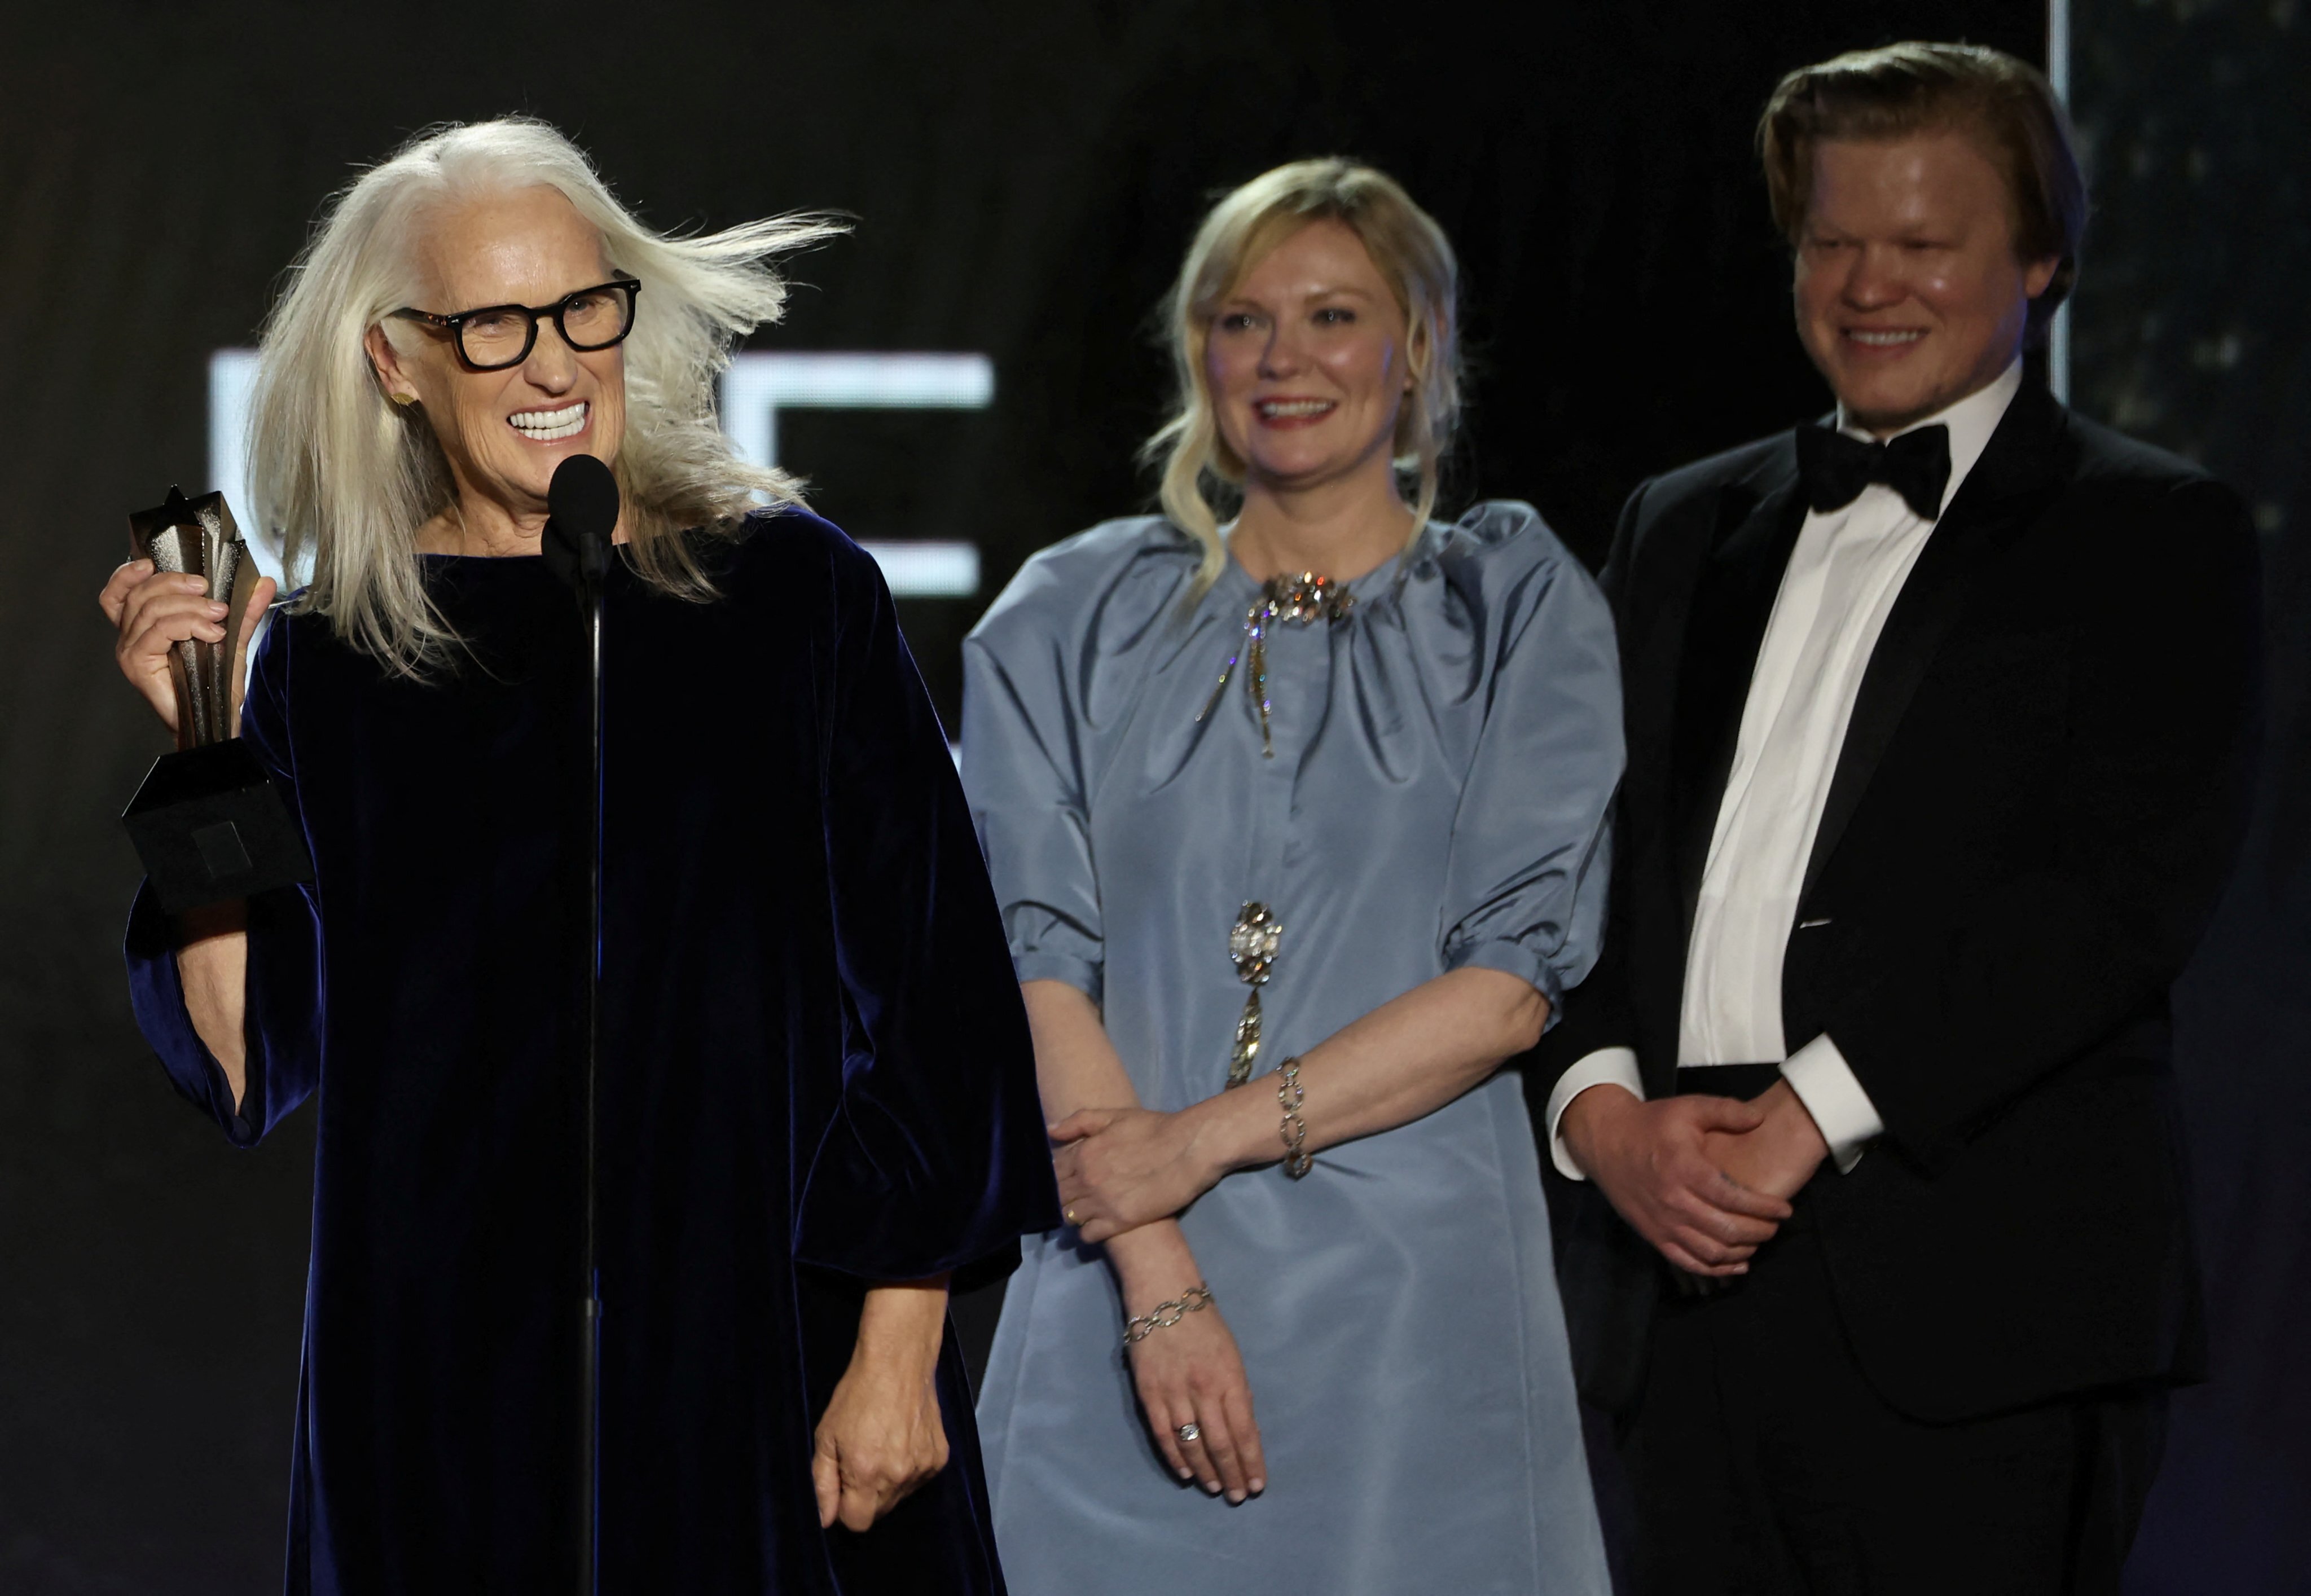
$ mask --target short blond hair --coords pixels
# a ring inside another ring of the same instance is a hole
[[[1203,556],[1194,591],[1200,596],[1219,577],[1226,558],[1219,529],[1224,503],[1240,489],[1245,467],[1221,438],[1204,371],[1206,346],[1217,306],[1265,256],[1302,228],[1317,221],[1336,220],[1356,233],[1408,321],[1406,356],[1412,384],[1399,414],[1393,449],[1397,469],[1416,482],[1413,536],[1417,537],[1436,504],[1441,458],[1451,443],[1461,407],[1456,258],[1443,229],[1392,179],[1374,169],[1335,157],[1298,161],[1272,170],[1227,194],[1205,215],[1164,309],[1176,383],[1175,411],[1142,449],[1147,459],[1162,462],[1160,499],[1167,518],[1202,544]]]

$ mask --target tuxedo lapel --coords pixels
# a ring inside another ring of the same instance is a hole
[[[1701,563],[1679,667],[1673,752],[1671,835],[1677,850],[1679,885],[1688,931],[1720,805],[1736,752],[1749,685],[1786,568],[1805,514],[1792,437],[1758,474],[1728,487],[1721,500],[1714,545]]]
[[[2043,390],[2027,388],[2017,394],[1986,448],[1930,536],[1901,589],[1872,650],[1846,729],[1805,874],[1800,902],[1807,900],[1855,811],[1935,655],[1960,615],[1983,558],[2020,534],[2048,501],[2059,483],[2054,457],[2063,412]]]

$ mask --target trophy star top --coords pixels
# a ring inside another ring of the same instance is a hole
[[[153,509],[131,513],[132,541],[139,555],[144,555],[145,545],[164,537],[173,528],[183,528],[199,535],[205,545],[216,545],[221,554],[223,545],[240,545],[243,542],[237,525],[222,493],[214,491],[196,496],[186,496],[179,484],[172,484],[164,501]]]

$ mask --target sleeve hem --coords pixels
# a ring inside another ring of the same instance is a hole
[[[1034,980],[1055,980],[1078,989],[1096,1005],[1103,1001],[1103,967],[1099,962],[1076,955],[1044,951],[1014,952],[1012,956],[1016,980],[1023,984]]]
[[[1550,1005],[1546,1029],[1554,1027],[1559,1016],[1564,985],[1555,971],[1540,957],[1518,942],[1502,938],[1471,942],[1450,952],[1445,962],[1447,973],[1465,968],[1481,968],[1513,976],[1534,987]]]
[[[1586,1181],[1587,1175],[1573,1159],[1560,1135],[1561,1118],[1574,1099],[1590,1088],[1600,1086],[1620,1086],[1642,1103],[1646,1097],[1635,1052],[1629,1047],[1609,1047],[1588,1053],[1565,1070],[1552,1090],[1545,1112],[1548,1151],[1555,1167],[1569,1180]]]
[[[1841,1174],[1850,1173],[1860,1161],[1867,1143],[1883,1133],[1885,1128],[1880,1115],[1836,1045],[1826,1033],[1808,1042],[1783,1064],[1781,1072],[1815,1122],[1829,1147],[1831,1159]]]
[[[141,885],[133,902],[123,947],[131,983],[131,1004],[136,1023],[181,1096],[210,1115],[235,1147],[254,1147],[262,1134],[249,1116],[257,1086],[258,1060],[250,1057],[241,1102],[236,1103],[226,1075],[196,1029],[185,1002],[170,924],[148,881]]]
[[[797,1236],[793,1255],[796,1265],[818,1269],[870,1286],[911,1283],[940,1275],[949,1275],[951,1294],[990,1284],[1008,1277],[1016,1268],[1020,1258],[1019,1235],[1041,1234],[1023,1226],[1018,1232],[963,1242],[948,1249],[910,1259],[889,1253],[876,1257],[846,1257],[840,1247],[823,1247]]]

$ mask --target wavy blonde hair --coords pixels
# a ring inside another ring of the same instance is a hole
[[[1393,443],[1394,462],[1415,500],[1412,538],[1417,537],[1437,502],[1441,459],[1451,442],[1461,408],[1457,262],[1445,233],[1392,179],[1374,169],[1335,157],[1294,161],[1264,173],[1218,200],[1199,226],[1163,310],[1178,394],[1173,414],[1143,446],[1143,458],[1161,464],[1160,501],[1168,518],[1202,545],[1203,556],[1192,592],[1199,597],[1217,580],[1226,560],[1219,523],[1239,501],[1245,465],[1220,435],[1205,372],[1206,346],[1218,306],[1267,254],[1309,222],[1335,219],[1356,233],[1407,319],[1407,364],[1413,380],[1399,414]]]
[[[415,250],[428,211],[474,196],[541,185],[556,188],[600,234],[606,263],[645,285],[624,352],[625,432],[615,468],[636,571],[659,589],[702,600],[713,591],[683,532],[693,528],[729,535],[755,506],[754,493],[799,503],[798,486],[787,475],[738,459],[716,421],[715,381],[738,336],[781,316],[787,292],[772,257],[843,231],[826,217],[791,215],[758,220],[705,236],[676,237],[649,229],[620,204],[575,144],[543,121],[519,118],[432,128],[359,178],[331,200],[265,325],[250,414],[249,474],[253,523],[280,547],[285,570],[311,570],[299,608],[327,616],[336,634],[399,673],[414,674],[443,658],[455,636],[426,595],[415,540],[420,528],[455,501],[449,463],[422,413],[390,403],[363,345],[374,326],[405,349],[416,334],[389,314],[418,297]]]

